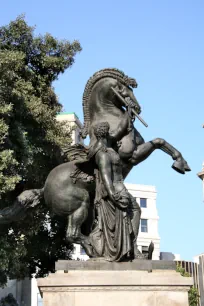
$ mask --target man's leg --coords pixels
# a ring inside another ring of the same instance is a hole
[[[141,210],[141,209],[138,203],[137,203],[135,198],[131,195],[130,194],[131,202],[129,208],[129,213],[131,218],[131,222],[133,231],[134,241],[133,239],[134,253],[134,257],[137,258],[140,252],[139,251],[137,248],[137,239],[139,231],[140,224]]]

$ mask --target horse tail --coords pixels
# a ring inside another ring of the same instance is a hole
[[[7,224],[13,222],[19,221],[25,218],[27,214],[27,210],[30,208],[33,208],[40,204],[40,200],[43,198],[44,192],[44,188],[40,189],[34,189],[23,191],[16,199],[12,205],[1,210],[0,211],[0,225],[3,224]]]

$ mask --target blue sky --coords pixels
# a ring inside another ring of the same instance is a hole
[[[183,259],[191,259],[194,255],[204,252],[203,226],[204,222],[204,204],[202,200],[202,185],[196,174],[200,171],[204,157],[204,130],[201,126],[204,122],[204,17],[204,2],[200,0],[160,0],[152,1],[122,0],[85,1],[61,0],[57,1],[49,0],[20,0],[16,1],[8,0],[1,3],[0,18],[2,26],[24,12],[29,25],[36,25],[36,33],[42,33],[48,32],[58,38],[71,40],[78,39],[83,49],[81,53],[77,55],[75,65],[61,76],[55,84],[55,88],[60,100],[66,111],[76,113],[83,122],[82,103],[82,96],[85,84],[88,79],[93,73],[102,68],[115,67],[120,69],[130,76],[136,78],[139,85],[134,92],[142,107],[142,116],[149,125],[147,129],[136,120],[136,127],[147,141],[157,137],[162,137],[179,149],[187,160],[193,171],[184,176],[177,173],[171,168],[172,162],[171,158],[161,151],[154,152],[151,157],[133,170],[126,181],[131,183],[155,185],[158,192],[157,205],[160,218],[159,223],[159,230],[161,238],[161,250],[180,253]]]

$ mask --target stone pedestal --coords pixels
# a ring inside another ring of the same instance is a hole
[[[46,278],[37,280],[40,291],[43,296],[43,306],[121,306],[165,306],[188,306],[188,291],[192,283],[192,278],[183,277],[173,269],[173,263],[166,264],[167,270],[164,266],[164,263],[160,262],[144,261],[140,261],[129,263],[76,262],[62,261],[55,266],[62,269],[53,274],[51,274]]]

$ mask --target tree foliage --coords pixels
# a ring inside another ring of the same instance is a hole
[[[61,41],[48,34],[35,36],[35,29],[27,24],[22,15],[8,25],[0,27],[0,208],[11,205],[17,195],[25,189],[42,188],[48,172],[62,161],[61,154],[62,147],[70,144],[71,140],[69,129],[63,128],[63,123],[56,122],[56,114],[62,110],[62,106],[59,102],[52,86],[53,81],[57,80],[58,76],[73,64],[75,56],[81,49],[80,43],[76,41],[70,42],[65,40]],[[19,278],[29,275],[38,271],[38,275],[43,275],[52,270],[54,261],[60,257],[65,259],[67,252],[64,239],[65,225],[63,220],[50,217],[43,203],[38,210],[29,216],[24,222],[0,228],[0,284],[4,284],[7,277]]]

